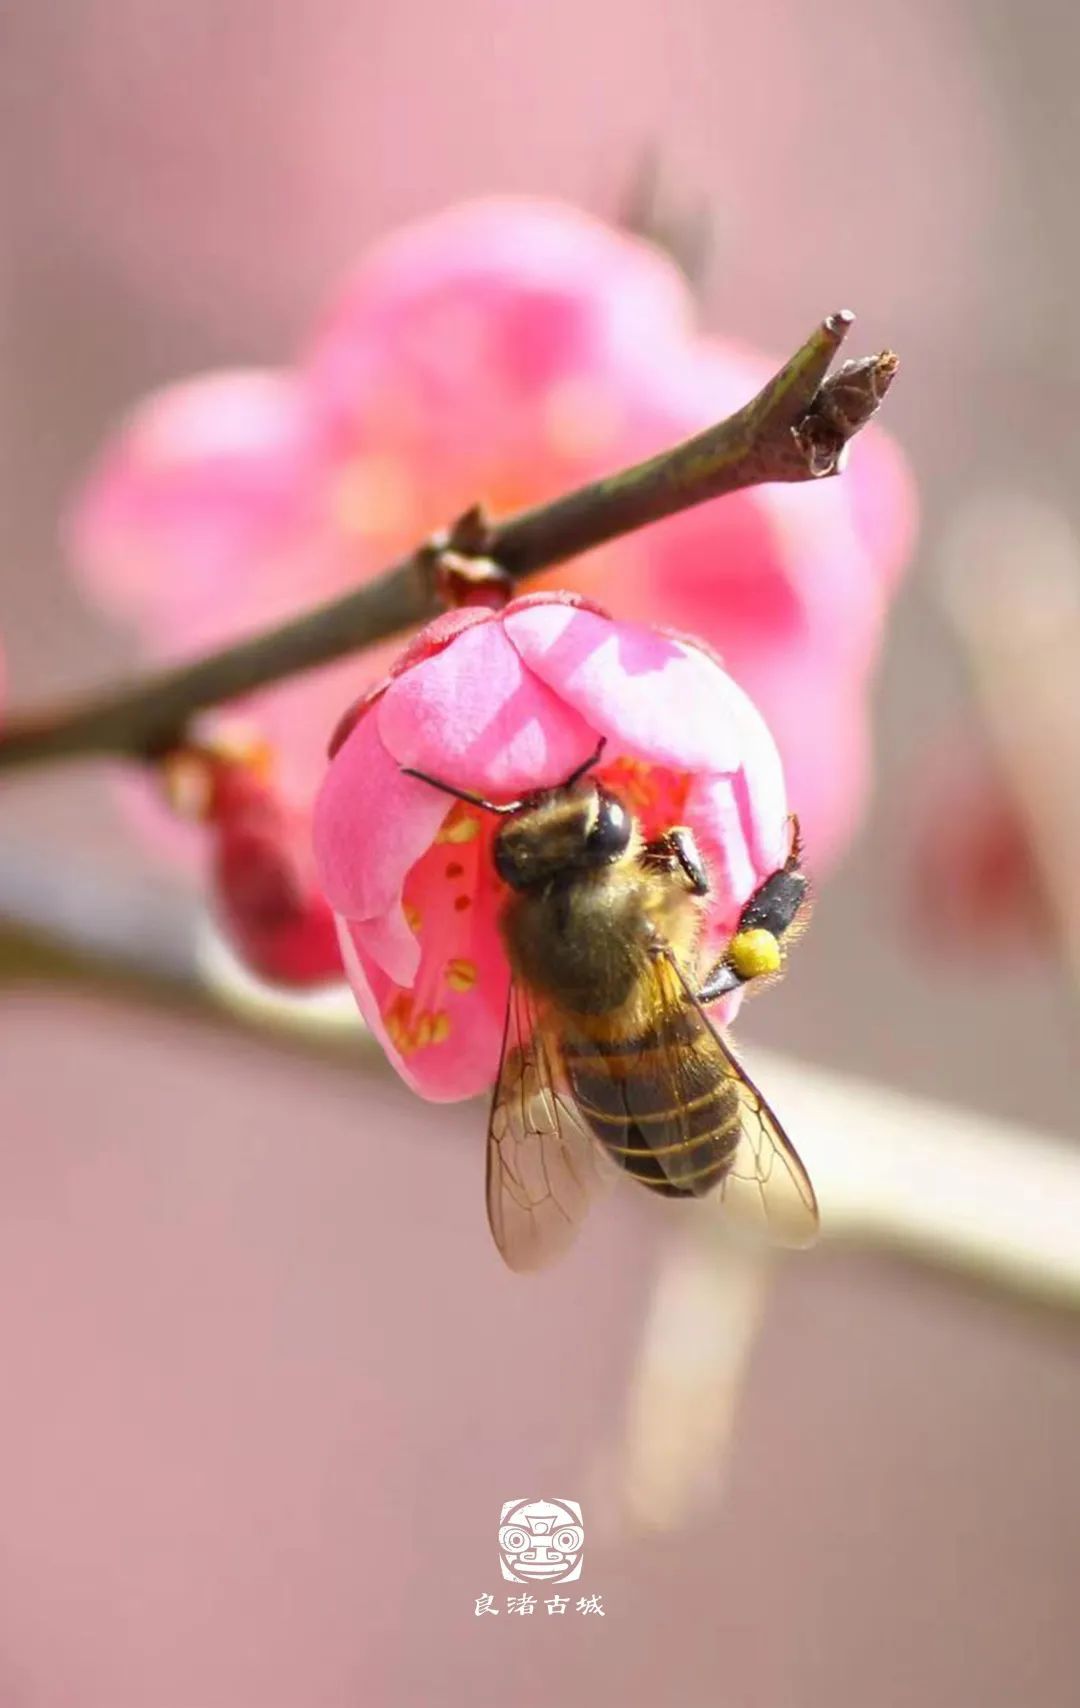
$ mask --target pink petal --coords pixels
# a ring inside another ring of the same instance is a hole
[[[466,1040],[478,1034],[483,1043],[478,1059],[488,1063],[488,1083],[493,1079],[498,1060],[491,1061],[492,1045],[501,1044],[510,974],[497,919],[505,895],[495,876],[492,856],[493,822],[463,804],[455,806],[432,846],[410,872],[404,888],[404,906],[421,951],[420,965],[411,983],[405,1029],[430,1071],[446,1076],[445,1057],[463,1048]],[[423,1042],[429,1030],[433,1041],[428,1046]]]
[[[640,626],[606,621],[585,610],[552,603],[519,610],[509,607],[502,625],[528,668],[580,714],[594,730],[610,738],[616,750],[682,770],[734,771],[741,761],[738,721],[744,696],[714,662],[697,649]]]
[[[358,920],[378,919],[399,906],[402,889],[408,870],[431,844],[447,812],[447,800],[425,785],[403,775],[399,764],[382,745],[374,712],[360,719],[326,773],[314,810],[313,841],[323,891],[334,910]],[[400,953],[404,939],[397,934],[395,958]]]
[[[853,833],[865,801],[870,769],[868,709],[862,680],[824,674],[816,657],[799,652],[759,664],[746,684],[764,716],[781,757],[789,811],[798,813],[806,849],[806,863],[813,876],[821,875],[832,865]]]
[[[382,1005],[392,987],[393,980],[372,959],[359,941],[359,927],[357,923],[339,915],[337,923],[342,960],[349,983],[365,1022],[381,1046],[392,1066],[413,1089],[418,1089],[404,1059],[395,1047],[384,1026],[382,1018]]]
[[[364,409],[376,374],[395,381],[394,415],[402,425],[424,396],[431,407],[468,416],[475,428],[492,405],[505,416],[507,402],[517,395],[536,403],[559,378],[589,371],[603,352],[619,366],[687,328],[690,296],[679,270],[658,249],[614,230],[569,205],[524,198],[496,198],[457,206],[393,234],[365,260],[321,331],[308,370],[312,393],[346,423]]]
[[[911,554],[918,525],[918,499],[913,473],[899,445],[888,434],[875,426],[860,434],[852,446],[843,479],[855,522],[880,580],[887,591],[891,591]]]
[[[776,870],[786,857],[790,842],[787,795],[781,757],[770,729],[750,698],[740,691],[733,704],[741,739],[742,762],[732,781],[741,816],[746,847],[759,880]]]
[[[227,630],[251,599],[253,616],[271,568],[307,528],[310,495],[321,452],[301,392],[286,374],[252,371],[211,375],[178,385],[149,398],[129,418],[105,450],[71,510],[66,531],[72,557],[96,597],[144,621],[161,650],[176,651]]]
[[[355,944],[364,950],[366,959],[375,965],[394,984],[405,989],[411,986],[419,970],[421,958],[419,945],[407,922],[402,903],[396,901],[386,912],[373,918],[356,918],[349,921]]]
[[[596,747],[596,736],[590,726],[530,672],[504,634],[501,622],[476,623],[459,633],[453,644],[395,679],[372,712],[385,747],[399,764],[415,767],[447,783],[498,800],[512,799],[526,791],[558,783]],[[428,795],[439,802],[437,791],[428,788]]]
[[[884,613],[885,596],[910,545],[913,499],[904,459],[884,433],[874,429],[853,444],[847,469],[841,479],[804,484],[775,484],[733,493],[670,519],[627,546],[618,607],[621,615],[663,620],[705,636],[737,675],[743,658],[788,645],[814,649],[826,668],[871,657]],[[661,373],[643,377],[648,388],[634,411],[641,419],[651,410],[657,448],[702,427],[748,400],[767,377],[771,364],[726,342],[697,340],[685,343]]]
[[[419,633],[409,640],[392,665],[390,674],[395,677],[442,651],[466,628],[494,620],[493,610],[476,607],[463,607],[444,611],[430,621]]]
[[[363,940],[363,929],[353,921],[339,920],[343,961],[361,1012],[399,1074],[417,1093],[433,1101],[454,1101],[481,1094],[491,1088],[498,1068],[504,1029],[508,971],[496,982],[486,973],[467,995],[445,987],[439,1007],[423,1010],[413,993],[397,986],[369,954]],[[398,1003],[404,1002],[411,1019],[403,1034]],[[448,1025],[443,1032],[440,1015]],[[430,1042],[415,1041],[430,1037]]]
[[[698,843],[709,873],[711,888],[708,937],[716,942],[731,935],[742,907],[766,873],[757,868],[747,845],[745,817],[736,778],[719,776],[701,776],[691,779],[684,816]]]

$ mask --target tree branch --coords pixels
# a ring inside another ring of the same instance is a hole
[[[815,479],[838,472],[846,442],[872,416],[895,373],[897,362],[891,352],[842,365],[830,379],[827,372],[855,317],[845,310],[828,317],[755,399],[734,415],[680,445],[641,464],[481,530],[476,512],[463,520],[475,546],[518,581],[612,539],[713,498],[758,483]],[[197,713],[341,657],[429,619],[440,609],[438,567],[440,545],[462,550],[463,534],[453,530],[440,541],[429,542],[370,582],[283,625],[185,665],[169,669],[125,687],[55,706],[36,715],[12,719],[0,736],[0,770],[94,755],[150,760],[182,740],[188,721]]]

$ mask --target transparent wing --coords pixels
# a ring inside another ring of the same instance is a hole
[[[717,1189],[731,1217],[767,1235],[775,1243],[798,1248],[812,1244],[818,1233],[819,1215],[815,1192],[797,1152],[764,1097],[706,1013],[674,955],[668,951],[660,960],[676,975],[683,1012],[683,1031],[695,1030],[694,1053],[718,1052],[727,1081],[738,1101],[738,1139],[733,1153]],[[670,1080],[674,1089],[682,1072],[676,1052],[671,1052]],[[673,1184],[679,1185],[677,1157],[668,1171]],[[672,980],[663,981],[670,991]]]
[[[562,1253],[571,1243],[592,1199],[613,1177],[590,1130],[579,1117],[565,1080],[556,1039],[545,1032],[543,1019],[524,987],[514,980],[510,989],[501,1063],[492,1102],[487,1144],[487,1205],[490,1227],[499,1251],[510,1268],[516,1271],[536,1270]]]

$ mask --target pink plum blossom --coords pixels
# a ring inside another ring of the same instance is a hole
[[[242,963],[259,978],[276,985],[303,988],[339,982],[343,974],[334,917],[317,881],[308,816],[283,801],[269,772],[269,758],[264,749],[233,753],[223,749],[192,748],[179,750],[164,760],[161,774],[174,811],[201,824],[211,908],[220,931]]]
[[[475,608],[446,614],[422,633],[345,726],[315,806],[314,841],[321,882],[339,920],[345,964],[362,1013],[407,1083],[429,1098],[446,1101],[479,1093],[494,1081],[504,1025],[509,971],[498,922],[503,892],[491,855],[494,818],[403,772],[407,765],[495,803],[560,783],[607,739],[597,774],[634,811],[648,836],[681,822],[694,831],[712,885],[702,948],[717,950],[732,932],[744,902],[787,853],[789,833],[783,774],[773,739],[750,700],[709,654],[691,642],[634,624],[619,622],[574,596],[537,595],[516,600],[499,613]]]
[[[478,499],[497,514],[535,503],[670,445],[747,401],[774,367],[768,359],[697,331],[687,283],[660,251],[558,202],[495,198],[456,207],[389,237],[367,257],[338,296],[294,368],[201,376],[141,404],[105,448],[71,511],[67,533],[71,556],[93,596],[132,623],[153,656],[174,658],[248,631],[362,582]],[[600,597],[621,616],[666,622],[702,634],[764,711],[773,729],[816,856],[823,861],[843,843],[856,819],[865,778],[867,681],[893,588],[910,543],[913,493],[901,456],[880,430],[861,434],[841,480],[749,489],[602,548],[536,585],[564,584]],[[336,667],[262,694],[250,706],[279,750],[283,785],[302,806],[315,791],[325,733],[356,669]]]
[[[904,793],[904,820],[896,835],[907,839],[907,907],[909,927],[937,958],[948,952],[997,964],[1023,956],[1043,956],[1055,946],[1052,912],[1035,848],[1019,807],[985,747],[972,732],[959,726],[938,733],[933,749],[920,753]]]

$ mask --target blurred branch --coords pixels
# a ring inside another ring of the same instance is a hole
[[[368,1036],[359,1028],[354,1001],[345,984],[300,994],[264,986],[234,960],[196,897],[131,872],[120,876],[105,867],[70,862],[52,850],[7,844],[0,853],[0,996],[40,985],[92,990],[96,998],[157,1008],[219,1028],[231,1021],[245,1029],[272,1030],[297,1046],[327,1056],[357,1054],[357,1041]]]
[[[824,1240],[892,1250],[1044,1305],[1080,1311],[1080,1150],[1075,1143],[1020,1125],[758,1051],[751,1062],[797,1141],[820,1198]],[[719,1206],[704,1200],[719,1232]]]
[[[703,196],[688,202],[664,181],[661,150],[654,143],[643,151],[624,196],[618,219],[624,229],[653,243],[672,259],[695,289],[700,289],[707,271],[713,245],[713,221],[708,203]]]
[[[203,1006],[207,1001],[195,953],[197,910],[195,902],[147,878],[134,875],[121,878],[105,868],[68,860],[50,849],[6,843],[0,855],[0,989],[40,982],[83,985],[172,1007]]]
[[[1080,1149],[1044,1133],[753,1050],[750,1061],[796,1139],[819,1192],[825,1242],[889,1249],[1042,1305],[1080,1311]],[[10,1001],[39,980],[93,989],[94,1000],[155,1005],[218,1028],[223,1021],[250,1035],[356,1072],[392,1073],[377,1046],[360,1027],[353,998],[345,988],[299,997],[261,987],[235,963],[194,903],[174,895],[163,912],[159,886],[110,878],[105,871],[84,872],[77,883],[69,866],[27,848],[17,862],[6,849],[0,868],[0,991]],[[707,1247],[731,1235],[719,1201],[709,1200],[680,1219]],[[669,1315],[665,1357],[673,1356]]]
[[[829,378],[828,370],[855,317],[843,310],[827,318],[755,399],[734,415],[680,445],[645,462],[491,526],[474,510],[443,537],[427,543],[371,582],[286,624],[178,668],[169,669],[130,686],[11,720],[0,737],[0,770],[96,755],[149,760],[181,742],[194,714],[298,673],[323,665],[430,618],[439,610],[440,556],[447,550],[493,559],[515,582],[618,537],[720,495],[756,484],[812,480],[840,472],[845,444],[872,416],[894,376],[898,360],[889,352],[843,365]]]

